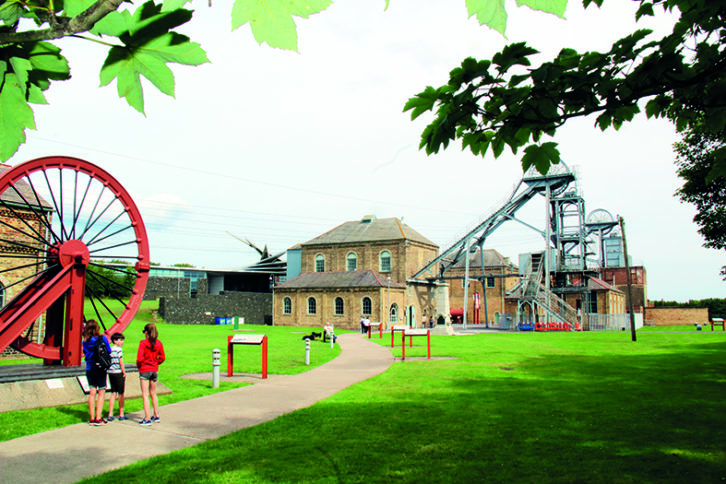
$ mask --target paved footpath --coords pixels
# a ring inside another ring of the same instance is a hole
[[[166,453],[220,437],[231,432],[271,420],[281,415],[309,406],[334,394],[347,387],[377,375],[388,369],[394,360],[389,349],[371,342],[359,334],[339,335],[341,354],[332,361],[304,373],[292,376],[270,375],[267,380],[256,379],[253,385],[161,407],[160,411],[161,423],[144,428],[138,424],[139,412],[129,413],[130,420],[125,422],[115,421],[99,428],[82,423],[0,443],[0,483],[73,483],[84,478],[128,465],[142,459]],[[93,462],[92,468],[88,467],[89,459]]]

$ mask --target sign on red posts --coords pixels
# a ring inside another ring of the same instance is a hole
[[[430,335],[430,329],[404,329],[402,335],[402,360],[405,360],[405,342],[406,336],[409,336],[409,347],[412,347],[412,336],[427,336],[427,358],[430,359],[431,358]]]
[[[382,339],[382,331],[383,327],[382,323],[378,322],[371,322],[368,327],[368,339],[371,339],[372,328],[375,326],[379,328],[379,339]]]
[[[267,369],[268,353],[267,342],[268,340],[266,335],[257,335],[251,334],[245,335],[240,334],[228,337],[228,363],[227,376],[230,377],[233,375],[233,349],[235,344],[252,345],[261,345],[262,349],[262,379],[267,379]]]
[[[391,327],[391,348],[395,347],[394,346],[394,333],[398,331],[401,332],[405,332],[406,326],[404,325],[395,325]]]

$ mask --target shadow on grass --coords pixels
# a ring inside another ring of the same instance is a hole
[[[153,467],[157,482],[482,482],[715,482],[726,478],[726,455],[722,447],[726,439],[726,383],[721,366],[726,342],[674,346],[664,353],[593,356],[556,355],[525,357],[505,365],[441,362],[397,364],[383,375],[357,385],[311,407],[212,441],[107,474],[93,482],[147,482],[147,470]]]

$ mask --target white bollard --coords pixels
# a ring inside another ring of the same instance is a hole
[[[335,336],[333,332],[331,332],[330,335],[330,348],[333,349],[334,345]]]
[[[220,355],[221,353],[219,349],[213,349],[213,381],[212,379],[213,384],[213,388],[219,388],[220,380]]]
[[[305,338],[305,365],[309,365],[310,363],[310,344],[311,346],[310,339]]]

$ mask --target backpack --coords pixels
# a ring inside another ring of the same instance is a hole
[[[94,349],[93,357],[94,365],[93,363],[94,368],[100,370],[107,371],[111,365],[111,357],[105,344],[102,335],[98,337],[98,340]]]

